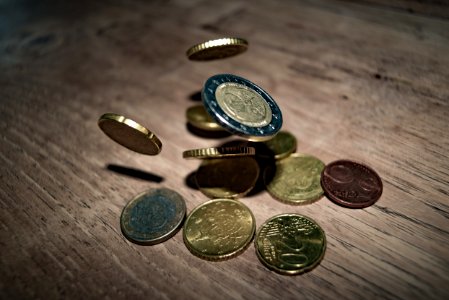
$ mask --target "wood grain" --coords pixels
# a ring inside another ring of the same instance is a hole
[[[3,1],[0,5],[0,206],[0,298],[55,298],[258,299],[338,298],[343,299],[447,299],[449,295],[449,134],[449,32],[448,7],[439,1],[428,4],[413,1],[414,13],[401,0],[388,5],[383,1],[348,2],[330,1],[184,1],[71,1]],[[360,210],[344,209],[325,198],[307,206],[289,206],[273,199],[264,191],[240,200],[253,211],[258,226],[275,214],[294,212],[309,216],[318,222],[327,234],[327,252],[320,266],[301,276],[281,276],[267,270],[257,259],[253,245],[237,258],[217,263],[204,261],[190,254],[184,245],[181,232],[162,244],[146,247],[129,243],[120,232],[119,219],[122,208],[134,196],[148,188],[163,187],[174,189],[185,197],[188,212],[208,199],[188,184],[187,179],[200,163],[181,159],[183,150],[218,145],[229,139],[207,139],[193,135],[186,127],[185,110],[196,103],[194,97],[209,76],[228,72],[245,77],[263,87],[276,99],[284,115],[284,127],[298,138],[298,151],[320,157],[325,163],[346,158],[367,163],[379,173],[384,183],[384,194],[374,206]],[[106,111],[120,113],[147,125],[163,142],[161,155],[148,157],[133,153],[109,140],[97,127],[97,118]],[[231,59],[202,63],[188,62],[184,53],[192,44],[222,36],[240,36],[249,40],[250,46],[246,53]]]

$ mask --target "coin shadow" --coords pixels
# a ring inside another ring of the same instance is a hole
[[[189,95],[189,99],[193,101],[202,101],[201,92],[201,90],[194,92],[193,93]]]
[[[186,176],[185,180],[185,184],[189,187],[196,190],[200,190],[199,189],[196,183],[196,175],[197,171],[193,171]]]
[[[109,170],[122,175],[139,179],[158,183],[163,182],[164,178],[160,176],[146,171],[140,170],[133,168],[122,166],[114,164],[109,164],[105,167]]]
[[[189,123],[186,123],[186,127],[189,132],[195,135],[203,138],[214,139],[225,138],[231,136],[232,134],[226,131],[209,131],[200,129],[193,126]]]

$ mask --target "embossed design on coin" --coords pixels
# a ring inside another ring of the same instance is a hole
[[[251,211],[242,203],[236,200],[222,199],[217,199],[206,202],[194,209],[188,217],[185,223],[183,231],[184,241],[189,250],[194,254],[204,259],[213,260],[220,260],[232,257],[244,251],[253,238],[255,231],[255,219]]]
[[[264,175],[264,179],[268,192],[276,199],[292,204],[304,204],[309,203],[318,199],[322,196],[323,192],[320,183],[320,179],[321,173],[325,165],[322,161],[312,156],[304,154],[299,154],[295,153],[286,158],[276,162],[275,170],[272,168],[266,168]]]
[[[169,189],[163,188],[158,189],[152,189],[137,196],[126,205],[122,212],[120,221],[123,234],[130,240],[137,243],[146,244],[155,244],[166,240],[175,234],[181,225],[186,213],[186,207],[183,198],[177,193]]]
[[[273,270],[279,273],[289,275],[299,274],[314,268],[321,260],[324,255],[326,246],[326,241],[324,231],[311,219],[301,215],[295,214],[282,214],[271,218],[262,225],[257,234],[255,242],[256,254],[264,265]]]
[[[242,197],[248,193],[255,185],[259,176],[259,166],[255,159],[248,157],[229,158],[205,160],[201,165],[196,173],[196,182],[201,192],[207,196],[213,198],[235,198]]]
[[[375,203],[381,196],[383,189],[382,181],[378,174],[368,166],[348,160],[338,160],[327,165],[323,171],[321,177],[321,184],[327,196],[336,203],[351,208],[362,208],[367,207]]]
[[[245,125],[253,127],[258,127],[265,126],[271,122],[272,112],[266,101],[257,93],[253,90],[243,85],[235,83],[221,83],[216,90],[215,94],[217,102],[223,111],[235,120]]]

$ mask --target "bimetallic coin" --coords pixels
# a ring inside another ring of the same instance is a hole
[[[219,147],[215,148],[206,148],[187,150],[183,152],[183,158],[190,159],[201,159],[214,158],[231,157],[246,156],[250,156],[255,154],[255,148],[251,147]]]
[[[212,131],[223,131],[224,129],[209,116],[205,109],[203,105],[197,105],[190,107],[187,109],[186,116],[189,123],[193,126],[201,130]]]
[[[186,213],[186,207],[185,202],[181,195],[169,189],[163,188],[158,189],[152,189],[137,196],[126,205],[122,212],[120,221],[123,234],[130,240],[139,244],[155,244],[166,240],[175,234],[181,226]]]
[[[266,147],[266,148],[275,159],[279,160],[289,156],[292,153],[296,151],[297,142],[295,137],[290,133],[286,131],[279,131],[275,137],[263,143]]]
[[[244,251],[252,240],[255,232],[255,219],[249,208],[239,201],[227,199],[217,199],[206,202],[197,207],[189,214],[184,225],[183,232],[184,241],[188,249],[195,255],[201,258],[209,260],[221,260],[233,257]]]
[[[326,240],[324,231],[310,218],[297,214],[282,214],[273,217],[266,221],[260,228],[256,236],[255,243],[256,253],[261,262],[270,269],[285,275],[296,275],[310,270],[319,264],[324,255],[326,247]]]
[[[376,172],[368,166],[348,160],[339,160],[328,164],[322,172],[321,179],[321,185],[327,196],[336,203],[346,207],[355,208],[362,208],[367,207],[375,203],[381,196],[383,189],[382,180]]]
[[[271,139],[280,129],[282,125],[282,115],[278,106],[271,96],[258,86],[246,79],[230,74],[220,74],[211,77],[207,80],[202,91],[202,97],[205,109],[212,118],[225,129],[230,132],[241,136],[249,140],[256,141],[263,141]]]
[[[323,162],[316,158],[310,155],[294,153],[282,160],[276,161],[275,170],[271,168],[266,168],[264,175],[264,179],[268,192],[275,198],[290,204],[305,204],[310,203],[320,198],[323,193],[320,183],[320,179],[321,173],[325,166]]]
[[[219,38],[221,39],[212,40],[202,43],[193,46],[187,50],[186,54],[190,60],[205,61],[230,57],[241,53],[247,50],[248,44],[246,40],[239,38]]]
[[[113,140],[125,147],[136,152],[149,155],[156,155],[161,152],[162,145],[161,141],[150,131],[148,129],[132,120],[120,115],[112,113],[106,113],[101,116],[98,121],[98,124],[102,131]]]
[[[237,158],[213,159],[203,161],[196,173],[196,182],[199,189],[202,193],[211,198],[236,198],[243,197],[254,188],[260,173],[259,166],[256,160],[250,157],[235,157]]]

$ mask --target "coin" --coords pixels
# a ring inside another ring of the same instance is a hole
[[[227,199],[216,199],[204,203],[194,209],[188,216],[184,225],[183,232],[184,241],[188,249],[195,255],[201,258],[209,260],[221,260],[233,257],[244,251],[252,240],[255,232],[255,219],[249,208],[239,201]]]
[[[229,132],[239,135],[249,140],[256,141],[263,141],[271,139],[280,129],[282,125],[282,115],[278,106],[271,96],[258,86],[246,79],[230,74],[220,74],[211,77],[207,80],[202,91],[202,97],[204,106],[207,112],[212,118],[216,122]]]
[[[211,198],[236,198],[245,196],[255,185],[259,176],[260,171],[259,166],[255,159],[248,157],[235,157],[237,158],[213,159],[203,161],[196,173],[196,182],[199,189],[202,193]]]
[[[98,121],[98,125],[103,132],[113,140],[125,147],[136,152],[149,155],[156,155],[161,152],[162,144],[158,138],[148,129],[134,121],[123,116],[113,113],[106,113],[101,116]]]
[[[186,207],[185,202],[181,195],[172,190],[165,188],[152,189],[137,196],[130,201],[125,207],[122,212],[120,220],[122,232],[131,241],[141,244],[155,244],[166,240],[175,234],[181,225],[186,213]]]
[[[275,136],[275,137],[263,143],[269,152],[268,154],[272,155],[277,160],[287,157],[292,153],[296,151],[297,142],[295,137],[290,133],[286,131],[279,131]]]
[[[318,199],[322,196],[323,192],[320,183],[320,175],[325,165],[322,161],[312,156],[304,154],[299,154],[295,153],[284,159],[275,162],[275,171],[271,168],[266,168],[264,175],[264,179],[268,192],[275,198],[290,204],[306,204]]]
[[[381,196],[383,189],[382,181],[378,174],[371,168],[363,164],[348,160],[337,160],[327,165],[322,172],[321,179],[321,185],[326,194],[331,200],[340,205],[352,208],[362,208],[367,207],[375,203]]]
[[[195,127],[201,130],[212,131],[223,131],[224,129],[211,118],[206,111],[203,105],[197,105],[190,107],[187,109],[186,116],[189,123],[190,124]]]
[[[215,147],[217,148],[211,147],[213,148],[203,148],[197,149],[187,150],[183,152],[183,158],[189,159],[196,158],[194,159],[214,158],[229,157],[246,156],[255,155],[255,148],[251,147]]]
[[[242,53],[247,50],[248,45],[247,41],[241,38],[221,38],[201,43],[193,46],[187,50],[186,54],[190,60],[203,61],[226,58]]]
[[[325,233],[316,222],[309,218],[298,214],[282,214],[273,217],[266,221],[260,228],[256,236],[255,243],[256,253],[261,262],[270,269],[282,274],[289,275],[296,275],[310,270],[316,266],[324,256],[326,245]]]

